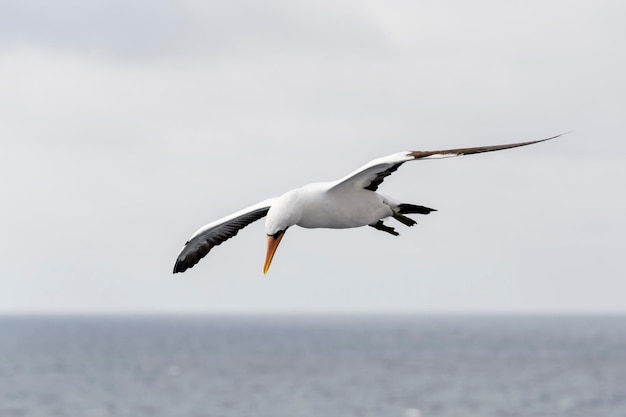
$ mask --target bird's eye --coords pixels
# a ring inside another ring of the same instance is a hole
[[[273,234],[267,236],[270,236],[275,239],[276,239],[281,235],[285,233],[286,229],[284,230],[280,230],[277,232]]]

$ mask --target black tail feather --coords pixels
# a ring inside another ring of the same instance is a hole
[[[418,223],[416,221],[408,217],[396,212],[394,212],[392,216],[395,219],[405,225],[410,227],[413,226]]]
[[[399,204],[398,207],[398,213],[403,214],[409,214],[414,213],[426,215],[434,211],[438,210],[419,205],[407,204]]]

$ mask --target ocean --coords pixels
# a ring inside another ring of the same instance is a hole
[[[626,316],[280,316],[257,316],[0,316],[0,417],[395,417],[626,417]]]

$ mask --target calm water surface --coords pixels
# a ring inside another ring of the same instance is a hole
[[[5,417],[174,417],[370,417],[540,417],[571,416],[626,417],[626,317],[517,317],[513,316],[319,317],[219,317],[56,317],[0,317],[0,416]]]

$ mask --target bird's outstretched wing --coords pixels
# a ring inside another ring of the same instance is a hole
[[[375,191],[385,178],[393,173],[403,164],[409,161],[421,159],[438,159],[471,154],[490,152],[524,146],[546,141],[559,137],[560,135],[556,135],[545,139],[501,145],[485,146],[465,148],[431,151],[417,151],[401,152],[373,160],[345,177],[335,182],[330,188],[330,190],[340,190],[346,187],[360,188]]]
[[[258,220],[265,217],[275,199],[268,199],[213,222],[206,225],[201,228],[192,235],[183,247],[178,255],[173,272],[183,272],[192,267],[214,247],[235,236],[241,229]]]

